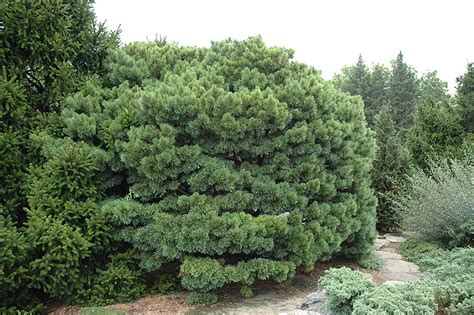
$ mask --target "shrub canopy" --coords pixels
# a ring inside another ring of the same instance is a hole
[[[208,291],[232,282],[250,285],[257,279],[273,279],[280,282],[290,279],[298,265],[310,269],[317,259],[340,252],[353,255],[366,254],[370,249],[375,233],[375,198],[370,186],[370,172],[375,146],[372,134],[366,126],[361,99],[343,94],[322,79],[319,72],[308,66],[292,61],[293,51],[282,48],[267,48],[258,36],[244,41],[227,40],[213,43],[210,48],[182,47],[174,44],[134,43],[112,53],[106,64],[108,71],[105,83],[91,80],[82,91],[64,101],[62,113],[68,137],[105,152],[107,167],[102,176],[109,199],[102,203],[102,211],[111,218],[117,229],[117,238],[131,243],[140,253],[142,269],[155,270],[167,263],[179,261],[183,285],[187,288]]]

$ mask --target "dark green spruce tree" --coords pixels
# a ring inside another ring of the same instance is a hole
[[[97,268],[102,270],[108,260],[110,237],[105,217],[97,210],[96,201],[103,196],[101,184],[91,180],[100,169],[100,159],[85,148],[62,144],[44,145],[51,136],[62,137],[63,123],[58,115],[61,102],[67,94],[77,91],[91,76],[103,75],[106,70],[104,62],[110,48],[117,48],[119,41],[118,32],[109,32],[103,24],[97,22],[92,7],[94,1],[43,0],[0,1],[1,36],[0,41],[0,177],[0,313],[15,313],[21,309],[37,313],[42,311],[41,304],[53,298],[69,299],[79,295],[81,290],[86,290]]]
[[[40,130],[46,130],[50,133],[60,135],[62,127],[56,114],[59,109],[59,103],[65,95],[78,89],[87,76],[95,74],[101,74],[105,71],[104,62],[108,49],[119,46],[118,32],[109,32],[102,23],[97,23],[92,7],[94,1],[88,0],[84,1],[48,0],[43,1],[27,0],[14,1],[9,0],[0,2],[0,20],[2,24],[0,44],[0,143],[2,158],[0,167],[1,177],[5,179],[0,188],[0,212],[10,216],[15,220],[24,221],[24,214],[21,209],[26,205],[26,193],[24,187],[28,165],[41,163],[38,154],[38,150],[29,143],[30,134]]]

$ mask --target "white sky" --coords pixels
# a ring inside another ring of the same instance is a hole
[[[474,62],[474,0],[340,0],[314,1],[298,0],[287,1],[273,0],[220,0],[170,0],[166,1],[140,0],[96,0],[95,10],[99,21],[105,21],[110,29],[122,25],[122,43],[155,39],[155,34],[166,36],[168,40],[184,45],[209,46],[210,42],[228,38],[241,39],[260,34],[268,46],[282,46],[296,50],[295,59],[313,66],[322,71],[324,77],[329,79],[345,65],[354,64],[360,52],[368,65],[379,62],[389,65],[390,60],[394,59],[399,51],[403,51],[406,61],[421,73],[431,70],[437,70],[441,79],[448,81],[451,91],[455,86],[455,78],[465,72],[468,61]]]

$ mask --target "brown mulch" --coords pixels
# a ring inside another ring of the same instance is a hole
[[[107,309],[130,314],[165,314],[184,315],[189,310],[193,309],[195,306],[188,303],[184,294],[176,294],[174,295],[159,295],[147,296],[134,302],[129,303],[109,305],[103,308]],[[75,306],[55,306],[53,311],[48,312],[48,314],[57,315],[74,315],[81,314],[82,308]]]
[[[172,314],[181,315],[186,313],[186,311],[190,310],[195,307],[187,302],[185,294],[177,294],[175,295],[168,295],[164,296],[162,295],[148,296],[141,299],[137,301],[132,303],[110,305],[105,308],[109,309],[124,312],[127,314]]]

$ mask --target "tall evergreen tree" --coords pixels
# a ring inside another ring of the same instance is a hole
[[[474,63],[469,63],[465,74],[457,78],[457,101],[459,108],[460,113],[463,126],[466,132],[470,133],[474,132]]]
[[[377,212],[377,227],[379,231],[390,231],[397,230],[400,226],[400,218],[392,201],[393,197],[401,188],[403,180],[403,176],[408,172],[410,161],[408,151],[402,144],[399,134],[396,129],[389,106],[385,105],[380,110],[375,119],[374,129],[376,133],[376,138],[378,149],[372,173],[373,186],[375,190],[378,199]]]
[[[389,95],[390,105],[393,109],[395,125],[403,127],[409,127],[413,122],[413,116],[415,109],[415,105],[419,97],[419,89],[418,91],[419,84],[415,70],[410,67],[404,60],[403,52],[400,52],[395,60],[392,61],[392,68],[389,86]]]
[[[369,126],[374,126],[375,115],[380,111],[382,107],[388,103],[388,91],[390,74],[390,70],[381,64],[375,64],[372,68],[371,72],[369,88],[368,97],[364,100],[366,116]]]
[[[342,69],[341,74],[334,75],[333,82],[337,87],[351,95],[357,95],[361,96],[365,106],[365,111],[367,119],[370,123],[372,121],[373,107],[371,102],[373,98],[371,96],[371,85],[372,83],[370,70],[365,63],[361,54],[360,54],[356,63],[351,66],[347,66]]]

